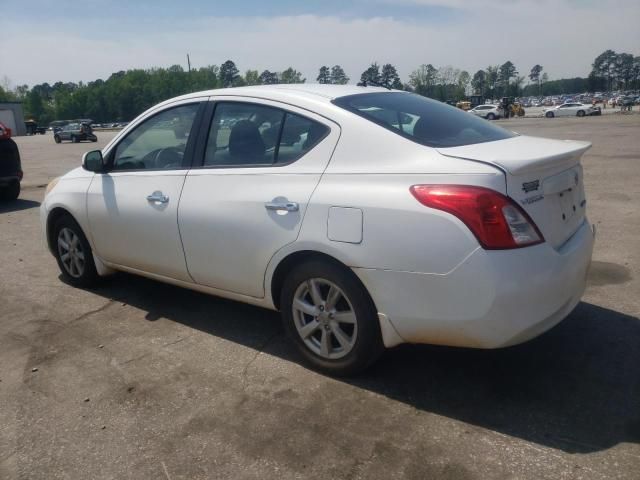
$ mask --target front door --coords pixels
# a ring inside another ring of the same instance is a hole
[[[189,282],[177,221],[178,206],[185,179],[193,157],[195,120],[201,104],[192,102],[166,108],[147,117],[116,144],[105,155],[109,164],[108,173],[94,175],[88,192],[87,205],[91,233],[97,255],[106,262]]]
[[[269,261],[278,250],[296,240],[310,197],[328,163],[339,136],[339,127],[323,118],[290,106],[282,107],[278,103],[259,100],[245,102],[219,99],[216,105],[201,165],[188,172],[179,209],[179,224],[190,274],[197,283],[224,290],[260,298],[264,297],[264,277]]]

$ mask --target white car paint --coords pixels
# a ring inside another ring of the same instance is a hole
[[[595,109],[590,105],[583,104],[578,102],[568,102],[557,106],[550,108],[543,109],[543,114],[548,117],[552,114],[554,117],[573,116],[582,116],[582,111],[586,117],[591,114]]]
[[[64,208],[77,220],[90,242],[100,274],[108,274],[112,269],[132,272],[173,284],[275,310],[276,299],[271,296],[274,272],[283,260],[297,252],[313,251],[328,255],[354,271],[372,297],[377,309],[385,346],[411,342],[489,348],[507,346],[533,338],[562,320],[577,305],[584,290],[594,239],[586,216],[580,159],[589,143],[540,139],[526,136],[460,147],[434,148],[415,143],[331,103],[332,98],[387,90],[368,87],[304,85],[217,89],[172,99],[145,112],[115,137],[103,150],[105,157],[136,127],[154,113],[174,105],[199,99],[262,103],[305,115],[330,128],[330,134],[298,161],[282,167],[201,169],[93,174],[79,167],[61,178],[47,194],[41,206],[42,229],[47,235],[47,220],[53,209]],[[415,184],[469,185],[487,188],[513,198],[535,222],[547,241],[536,245],[508,250],[485,250],[467,226],[455,215],[420,204],[408,190]],[[298,203],[298,211],[276,213],[265,210],[265,203],[277,199]],[[160,190],[170,199],[162,209],[146,201],[146,196]],[[524,184],[536,185],[534,191],[525,191]]]

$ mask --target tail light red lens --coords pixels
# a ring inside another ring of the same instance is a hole
[[[425,206],[447,212],[457,217],[469,228],[484,249],[513,249],[541,243],[545,240],[537,227],[524,210],[508,197],[498,192],[484,187],[460,185],[413,185],[410,190],[414,197]]]
[[[23,172],[22,170],[18,170],[17,175],[19,180],[22,181],[23,177]]]

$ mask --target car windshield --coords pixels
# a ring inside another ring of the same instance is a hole
[[[388,129],[415,142],[432,147],[451,147],[489,142],[514,137],[515,133],[506,130],[476,116],[468,115],[465,111],[419,95],[399,92],[388,92],[351,95],[334,99],[333,103]]]

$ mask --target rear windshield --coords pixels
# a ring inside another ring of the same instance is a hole
[[[517,134],[497,126],[486,120],[459,109],[419,95],[399,92],[387,92],[350,95],[334,99],[333,103],[411,140],[424,145],[443,148],[475,144],[511,138]]]

